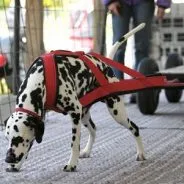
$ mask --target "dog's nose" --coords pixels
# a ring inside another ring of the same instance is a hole
[[[15,163],[16,162],[16,158],[15,154],[14,154],[12,149],[10,148],[7,152],[5,162],[10,163]]]

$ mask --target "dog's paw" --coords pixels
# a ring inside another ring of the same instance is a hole
[[[142,161],[146,160],[145,156],[143,155],[145,154],[137,154],[136,161]]]
[[[90,153],[88,152],[82,151],[80,154],[79,158],[89,158],[90,157]]]
[[[63,170],[63,171],[68,172],[75,172],[76,170],[76,166],[68,165],[66,165]]]

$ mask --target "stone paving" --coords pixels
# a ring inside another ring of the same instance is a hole
[[[79,160],[77,171],[73,173],[63,172],[63,168],[65,164],[69,159],[70,151],[71,127],[70,118],[61,114],[50,112],[45,120],[46,128],[43,141],[40,145],[35,143],[30,153],[29,157],[25,162],[20,172],[16,173],[7,173],[5,170],[6,166],[4,160],[7,144],[2,131],[0,131],[1,146],[0,147],[0,184],[87,184],[184,184],[184,100],[175,104],[168,103],[165,98],[162,92],[158,108],[154,115],[142,115],[139,111],[136,105],[126,103],[127,112],[129,116],[140,128],[144,144],[147,160],[143,162],[139,162],[135,161],[136,154],[135,143],[131,134],[125,129],[120,126],[112,119],[103,103],[97,103],[92,107],[91,112],[93,119],[96,123],[97,129],[97,138],[90,158]],[[82,127],[81,147],[84,147],[88,135],[86,130]]]

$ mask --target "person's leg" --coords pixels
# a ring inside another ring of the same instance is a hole
[[[120,11],[121,15],[119,16],[112,14],[112,18],[113,34],[113,44],[117,41],[125,34],[129,31],[129,26],[130,18],[132,14],[132,11],[131,7],[125,4],[122,4]],[[123,64],[124,64],[124,57],[125,53],[126,43],[123,43],[118,49],[114,57],[114,60],[119,62]],[[114,69],[113,70],[117,78],[122,79],[123,77],[123,73],[118,70]]]
[[[151,30],[152,20],[154,13],[154,6],[155,8],[154,0],[143,0],[142,2],[134,6],[133,7],[133,23],[135,27],[141,23],[146,23],[145,27],[141,30],[137,32],[134,36],[135,40],[135,60],[136,58],[134,69],[137,69],[138,66],[140,61],[144,58],[149,56],[150,45],[151,35]],[[136,103],[136,95],[134,94],[132,94],[130,98],[130,103]]]
[[[137,69],[139,62],[144,58],[149,56],[151,36],[151,31],[152,21],[154,14],[154,6],[155,8],[154,0],[148,0],[150,1],[144,0],[141,3],[133,7],[133,18],[134,26],[136,26],[143,22],[147,23],[146,24],[146,26],[141,30],[135,34],[135,57],[136,55],[135,69]]]

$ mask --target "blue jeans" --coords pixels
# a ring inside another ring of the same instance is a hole
[[[140,31],[135,34],[135,59],[136,59],[134,68],[137,69],[137,67],[140,61],[144,58],[149,56],[150,43],[151,37],[151,30],[152,20],[154,15],[154,11],[155,7],[154,0],[145,0],[140,2],[140,3],[136,5],[130,6],[125,3],[123,3],[122,2],[120,11],[121,15],[119,16],[113,14],[112,16],[113,36],[113,43],[114,43],[118,40],[125,34],[129,31],[129,26],[131,17],[133,20],[133,26],[135,27],[141,23],[144,22],[146,23],[146,26]],[[114,60],[115,60],[123,64],[124,64],[124,57],[125,53],[126,43],[120,46],[115,55]],[[115,69],[113,69],[115,73],[115,75],[119,78],[123,78],[123,73]]]

